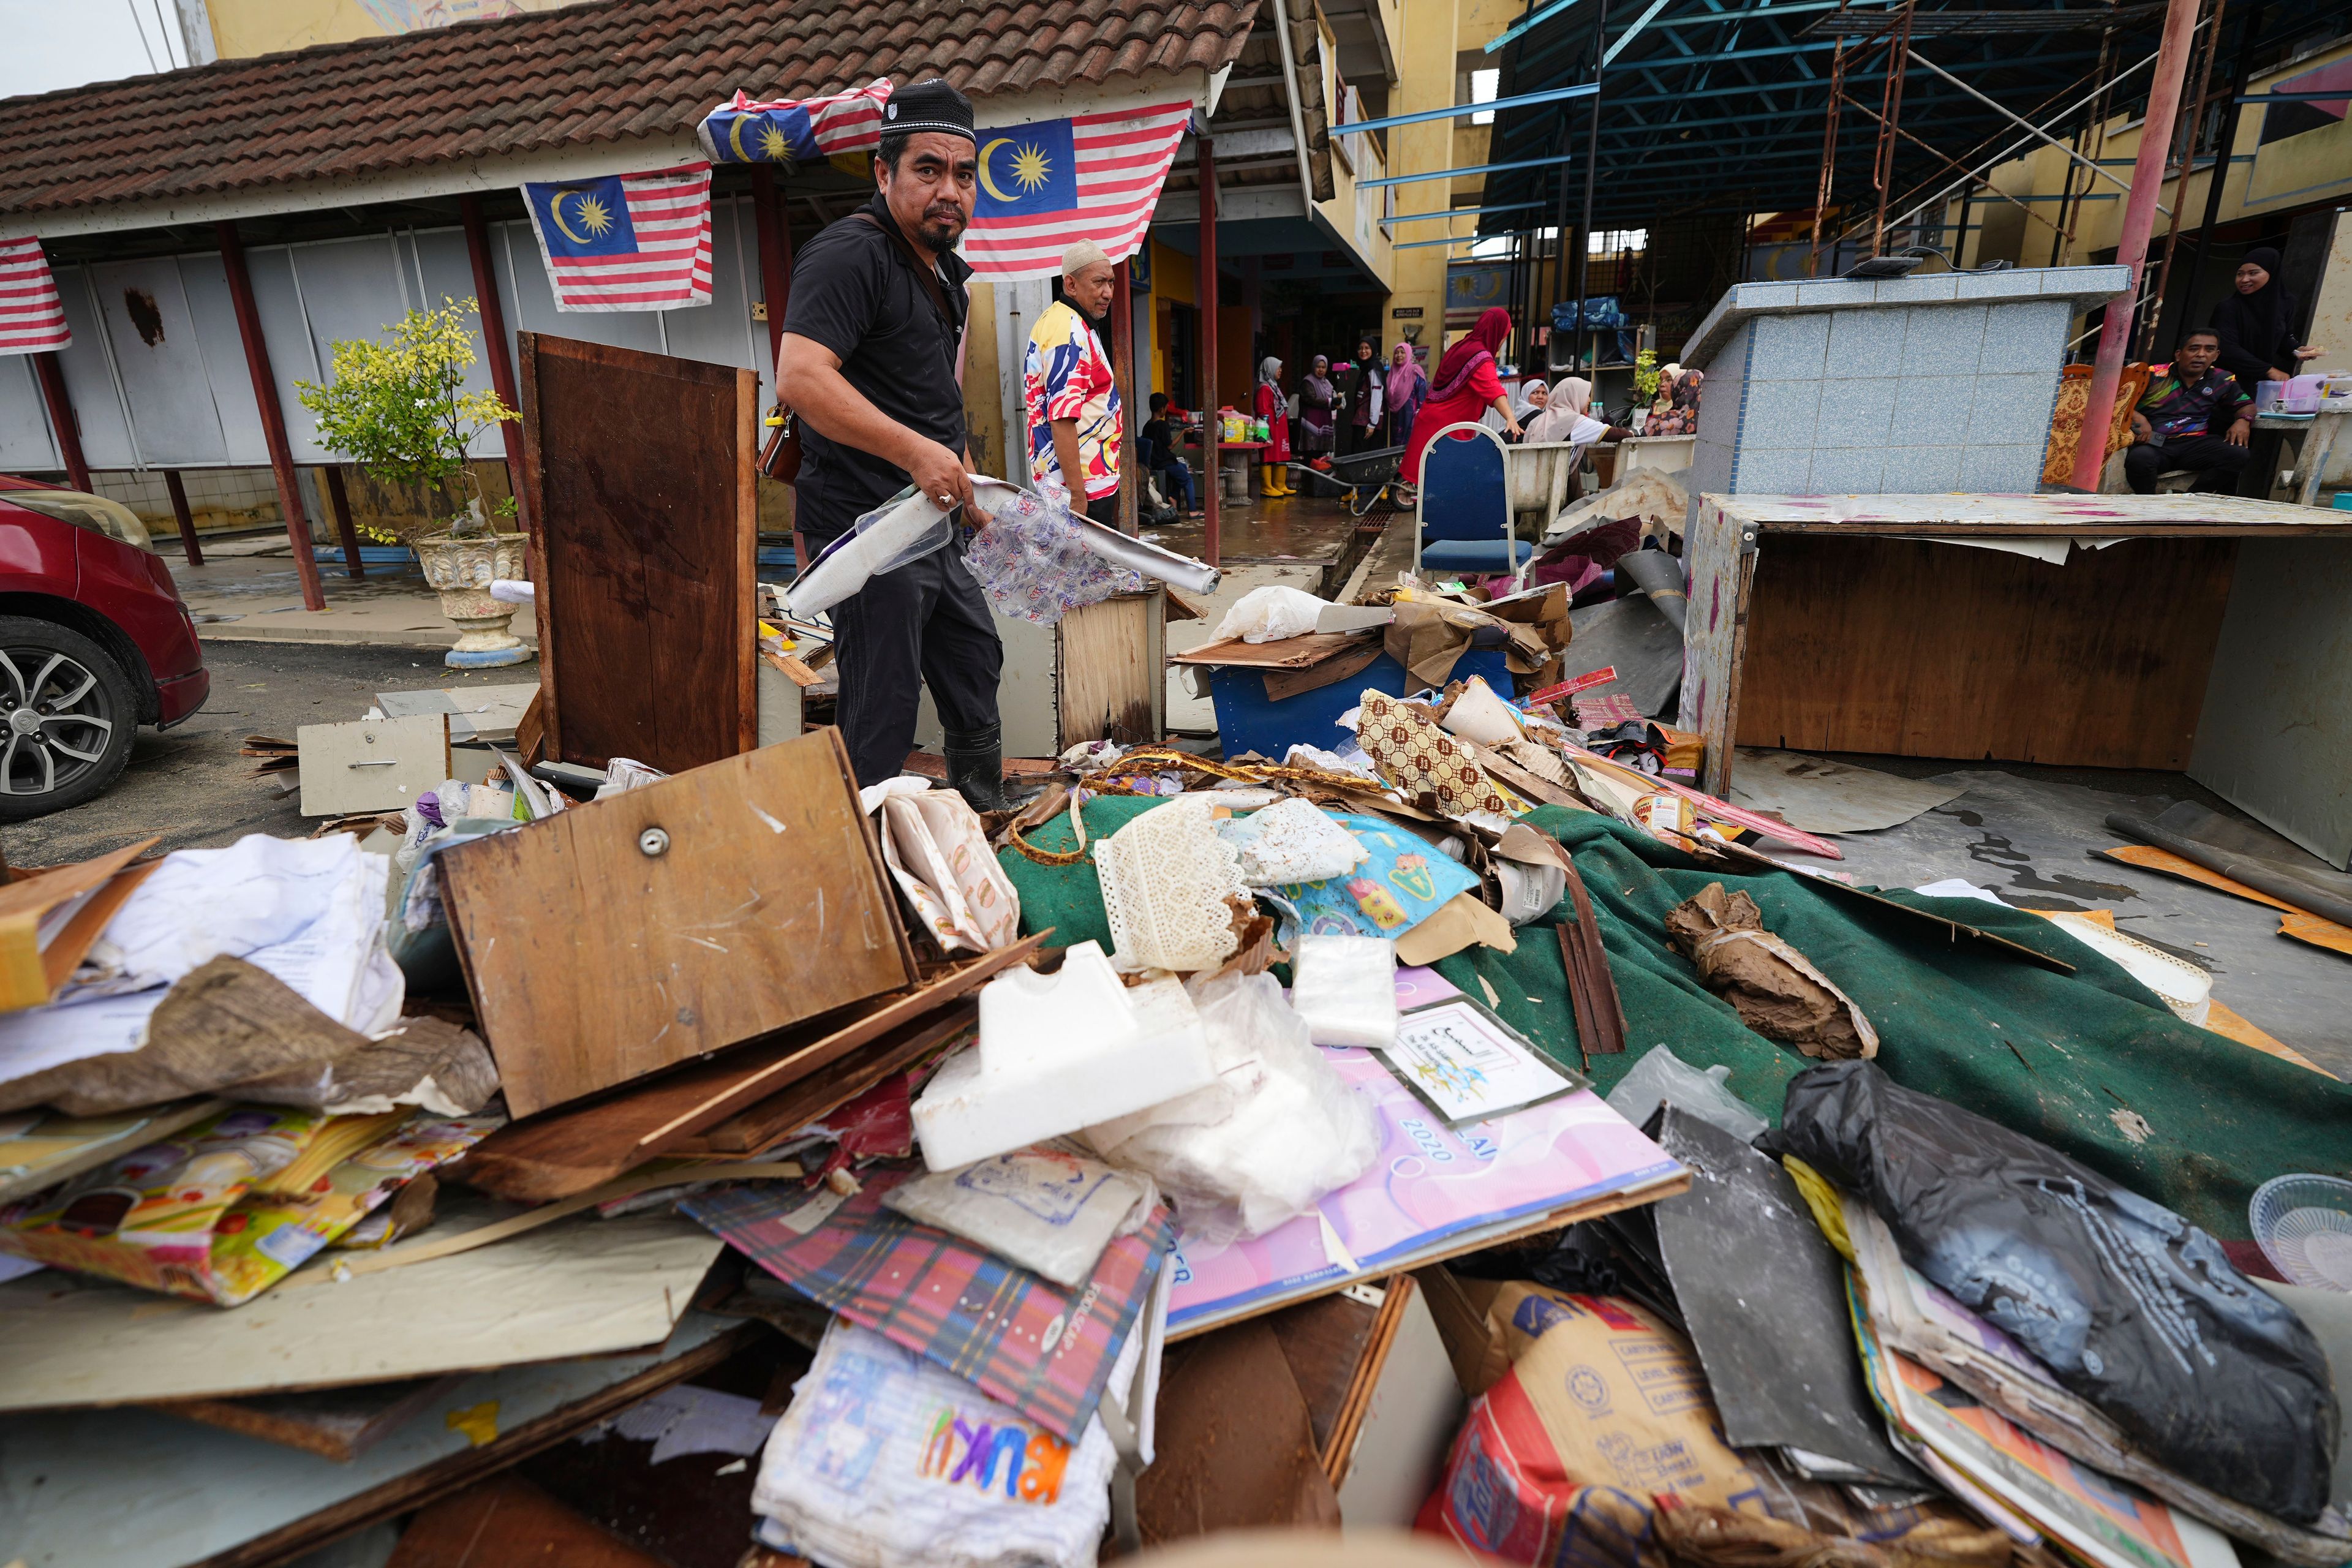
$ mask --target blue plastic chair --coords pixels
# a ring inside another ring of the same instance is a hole
[[[1446,426],[1432,439],[1423,453],[1414,573],[1424,576],[1424,568],[1443,573],[1518,574],[1533,555],[1535,546],[1515,540],[1507,475],[1507,451],[1497,434],[1478,424],[1465,422]]]

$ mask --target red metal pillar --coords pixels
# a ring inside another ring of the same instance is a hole
[[[2116,260],[2129,268],[2129,287],[2106,306],[2073,478],[2075,488],[2092,492],[2098,489],[2123,363],[2128,350],[2148,244],[2185,79],[2200,0],[2168,0],[2165,26],[2122,222]]]
[[[331,464],[323,470],[329,503],[333,515],[348,575],[354,579],[364,578],[364,567],[352,509],[341,468]]]
[[[1202,322],[1200,354],[1202,389],[1200,395],[1203,415],[1202,450],[1203,467],[1204,562],[1214,568],[1221,563],[1221,479],[1217,380],[1218,310],[1218,262],[1216,238],[1216,180],[1212,137],[1196,138],[1199,207],[1196,289]]]
[[[182,477],[177,469],[166,469],[163,476],[187,564],[202,565],[203,557]]]
[[[1115,292],[1112,306],[1112,357],[1122,398],[1121,449],[1119,455],[1121,484],[1118,495],[1118,528],[1131,536],[1139,532],[1139,502],[1144,478],[1138,470],[1138,453],[1135,434],[1143,399],[1138,395],[1140,383],[1135,363],[1130,262],[1123,259],[1114,266]]]
[[[776,385],[775,363],[780,353],[783,320],[789,294],[792,251],[791,237],[772,167],[757,163],[751,168],[753,212],[770,353],[767,378],[772,389]]]
[[[494,391],[508,406],[520,410],[520,397],[509,344],[500,293],[478,195],[465,195],[457,199],[476,289],[480,324]],[[501,435],[509,473],[509,486],[517,502],[519,526],[529,532],[533,521],[526,514],[528,485],[521,471],[526,449],[520,422],[502,421]],[[340,473],[334,475],[338,508],[347,515],[349,510],[341,498]],[[351,554],[354,575],[359,575],[356,552]]]
[[[326,609],[323,588],[275,383],[253,293],[246,256],[234,222],[221,221],[215,226],[244,352],[299,580],[306,611]]]
[[[59,355],[54,351],[33,354],[34,364],[71,488],[89,493],[91,488],[90,476],[79,441],[79,426],[62,374]]]

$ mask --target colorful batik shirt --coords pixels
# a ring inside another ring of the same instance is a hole
[[[1069,492],[1048,422],[1062,419],[1077,420],[1077,447],[1085,475],[1085,500],[1114,496],[1118,487],[1123,415],[1111,365],[1094,330],[1074,307],[1058,300],[1041,313],[1025,349],[1024,390],[1032,478],[1040,489]]]
[[[2231,374],[2216,367],[2194,382],[2186,384],[2179,374],[2169,374],[2153,380],[2137,405],[2137,412],[2147,420],[2159,441],[2222,433],[2252,402]],[[2228,416],[2216,421],[2217,413]]]

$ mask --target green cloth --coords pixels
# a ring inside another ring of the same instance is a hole
[[[1664,936],[1664,915],[1713,880],[1754,898],[1768,929],[1792,944],[1852,997],[1880,1033],[1879,1063],[1897,1083],[1944,1098],[2039,1139],[2224,1237],[2245,1238],[2250,1194],[2266,1178],[2296,1171],[2352,1176],[2352,1087],[2179,1022],[2121,968],[2031,912],[1897,892],[1891,895],[2063,960],[2076,970],[2064,976],[1966,942],[1952,943],[1908,930],[1792,872],[1744,875],[1710,869],[1639,830],[1594,814],[1545,806],[1525,819],[1570,849],[1592,902],[1627,1022],[1628,1052],[1592,1059],[1590,1076],[1605,1094],[1648,1048],[1664,1043],[1694,1067],[1727,1066],[1730,1088],[1776,1123],[1787,1081],[1813,1064],[1796,1050],[1748,1031],[1729,1005],[1706,991]],[[1568,902],[1520,931],[1515,953],[1475,946],[1435,965],[1449,981],[1482,1001],[1561,1062],[1580,1065],[1555,925],[1573,911]],[[1057,942],[1108,938],[1094,867],[1044,868],[1006,850],[1001,857],[1023,899],[1024,931],[1054,924]],[[1160,802],[1120,798],[1085,807],[1090,839]],[[1066,818],[1031,837],[1044,849],[1073,847]]]

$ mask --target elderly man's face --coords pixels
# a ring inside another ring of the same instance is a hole
[[[1099,321],[1108,313],[1115,294],[1114,268],[1108,261],[1090,262],[1075,274],[1065,277],[1065,293],[1069,301],[1092,320]]]

